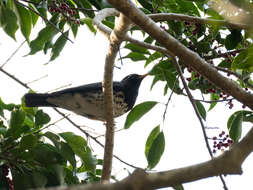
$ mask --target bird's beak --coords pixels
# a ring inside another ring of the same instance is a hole
[[[144,78],[150,74],[149,72],[145,74],[140,76],[140,78]]]

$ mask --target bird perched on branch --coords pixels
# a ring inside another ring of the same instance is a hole
[[[72,88],[62,90],[57,92],[40,94],[34,93],[29,93],[25,95],[25,103],[27,107],[57,107],[66,109],[75,112],[75,113],[86,117],[92,119],[104,121],[105,120],[104,111],[104,95],[102,89],[102,83],[100,82],[98,83],[94,83]],[[113,101],[114,117],[120,116],[129,111],[135,104],[138,93],[139,88],[142,81],[148,74],[142,75],[130,74],[118,82],[113,82]]]

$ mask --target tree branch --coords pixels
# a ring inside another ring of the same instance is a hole
[[[120,14],[119,20],[109,38],[110,43],[108,52],[106,56],[104,72],[103,90],[104,94],[105,117],[106,121],[106,131],[105,140],[104,159],[102,172],[101,181],[102,183],[106,183],[109,182],[111,174],[112,162],[114,142],[114,135],[113,102],[113,83],[112,85],[113,74],[114,62],[121,43],[126,33],[129,29],[130,21],[122,14]]]
[[[196,17],[182,14],[172,13],[160,13],[156,14],[150,14],[146,16],[148,16],[153,20],[157,22],[161,21],[172,20],[182,21],[195,23],[202,24],[217,25],[224,26],[229,28],[242,29],[247,29],[247,30],[251,28],[251,25],[239,23],[235,23],[229,22],[225,20],[220,20],[204,18]]]

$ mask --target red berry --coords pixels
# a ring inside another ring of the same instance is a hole
[[[190,82],[191,81],[191,77],[189,77],[187,78],[185,79]]]
[[[217,137],[215,136],[214,135],[213,140],[217,140]]]
[[[80,24],[80,20],[75,20],[75,24],[79,25]]]
[[[228,143],[224,143],[223,145],[226,149],[229,145]]]
[[[70,9],[67,11],[69,15],[73,15],[73,11]]]
[[[54,12],[54,8],[53,7],[49,7],[49,12],[52,12],[50,13]]]
[[[242,108],[245,109],[246,107],[246,105],[242,105]]]

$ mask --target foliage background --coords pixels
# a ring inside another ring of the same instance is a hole
[[[28,82],[45,74],[49,75],[48,77],[35,83],[31,84],[32,88],[40,92],[44,92],[62,86],[71,82],[73,86],[102,80],[104,56],[106,49],[106,40],[101,43],[103,38],[98,33],[95,37],[86,30],[84,26],[80,29],[86,31],[84,35],[80,33],[74,44],[68,43],[61,54],[61,56],[52,63],[46,65],[42,65],[49,60],[40,53],[33,56],[21,57],[27,53],[28,49],[22,48],[19,52],[5,67],[8,71],[24,81]],[[166,151],[156,169],[160,170],[170,169],[187,165],[200,162],[209,158],[205,148],[203,138],[198,124],[189,104],[184,97],[176,97],[174,96],[167,111],[166,122],[163,129],[166,134]],[[164,111],[164,106],[160,105],[146,115],[144,121],[140,121],[136,123],[134,128],[124,131],[118,132],[116,136],[116,142],[115,153],[121,157],[126,158],[129,163],[133,163],[138,166],[145,167],[144,146],[145,140],[152,129],[162,121],[162,115]],[[163,83],[158,84],[153,91],[149,92],[149,88],[152,82],[151,77],[144,81],[141,87],[138,102],[146,100],[154,100],[165,103],[168,97],[163,97]],[[4,76],[2,81],[9,81],[2,84],[5,90],[1,92],[4,102],[11,103],[9,102],[19,103],[21,96],[27,91]],[[217,106],[216,110],[224,110],[220,113],[214,112],[209,112],[206,124],[211,127],[219,127],[224,129],[227,119],[232,112],[224,104]],[[132,72],[141,73],[145,71],[149,71],[151,67],[144,69],[142,63],[138,62],[135,63],[124,58],[123,63],[120,70],[115,70],[115,79],[120,79],[127,74]],[[13,51],[10,51],[9,47],[17,47],[17,43],[10,42],[3,33],[1,43],[2,53],[7,56],[2,58],[1,62],[2,64]],[[237,184],[231,184],[231,189],[238,188],[238,178],[245,181],[241,183],[245,185],[247,176],[252,176],[248,169],[246,160],[245,164],[243,177],[233,177],[229,176],[227,182],[229,184],[236,181]],[[84,119],[78,116],[71,115],[75,120],[90,127],[99,128],[96,133],[103,134],[102,124]],[[61,122],[56,125],[62,130],[70,131],[65,122]],[[117,120],[118,126],[123,126],[125,116]],[[115,173],[124,176],[126,172],[122,172],[121,169],[115,169]],[[216,181],[213,184],[214,179],[210,179],[210,190],[212,185],[217,188]],[[217,134],[215,130],[207,130],[210,136]],[[202,182],[196,182],[196,187],[203,187]],[[31,38],[36,35],[36,29],[32,31]],[[51,109],[45,109],[51,117]],[[239,104],[234,110],[242,108]],[[17,39],[23,38],[19,33]],[[51,127],[50,130],[55,130],[55,127]],[[223,114],[225,109],[227,115]],[[93,144],[94,149],[98,148]],[[143,137],[142,142],[139,137]],[[198,153],[203,151],[203,155]],[[206,179],[203,183],[206,185]],[[122,52],[123,55],[128,53]],[[87,34],[88,38],[84,38]],[[56,116],[55,121],[59,117]],[[93,132],[93,129],[88,129]]]

